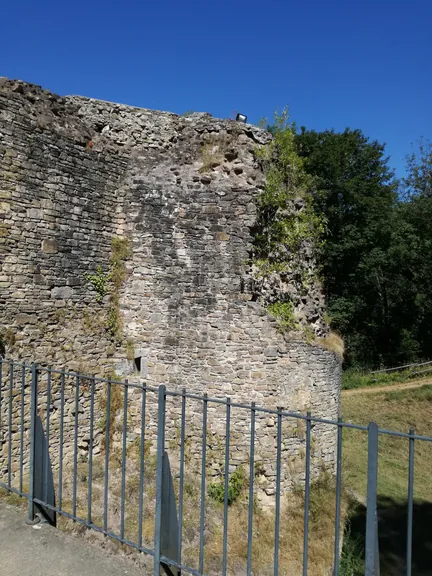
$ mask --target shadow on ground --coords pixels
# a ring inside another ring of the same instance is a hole
[[[406,572],[407,515],[407,502],[396,501],[390,498],[379,496],[378,501],[379,533],[379,544],[381,576],[405,576]],[[413,523],[412,554],[412,576],[432,576],[432,503],[421,501],[414,502]],[[365,506],[359,506],[351,518],[351,536],[359,541],[362,553],[364,553],[366,510]]]

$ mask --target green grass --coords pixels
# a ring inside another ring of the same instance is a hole
[[[412,368],[400,371],[385,373],[373,374],[351,369],[344,371],[342,378],[342,389],[346,390],[358,388],[388,385],[407,382],[413,379],[432,378],[432,364],[429,372],[427,372],[428,368]]]
[[[342,418],[366,426],[370,421],[374,421],[382,428],[398,431],[408,432],[413,427],[418,435],[432,436],[432,385],[426,385],[412,389],[364,394],[346,395],[342,397]],[[379,435],[379,446],[378,494],[401,502],[405,501],[407,497],[408,469],[408,439]],[[344,482],[362,498],[366,498],[367,444],[367,433],[344,428],[343,461]],[[430,481],[432,469],[432,443],[417,441],[415,445],[415,471],[414,496],[416,500],[432,501],[432,485]]]

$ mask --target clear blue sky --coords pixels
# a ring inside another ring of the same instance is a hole
[[[188,110],[207,111],[218,117],[229,117],[234,109],[244,112],[253,124],[264,116],[271,117],[275,108],[289,104],[293,118],[298,124],[319,130],[327,128],[360,128],[369,136],[386,143],[392,166],[403,176],[404,156],[410,151],[412,143],[422,136],[432,138],[432,0],[226,0],[115,0],[3,0],[0,21],[0,75],[33,82],[60,94],[78,94],[150,108],[182,113]]]

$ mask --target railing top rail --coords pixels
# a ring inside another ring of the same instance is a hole
[[[226,406],[229,404],[231,408],[237,408],[246,410],[257,413],[267,414],[311,422],[313,424],[325,424],[335,426],[342,428],[353,429],[361,431],[368,431],[368,425],[361,425],[350,422],[331,420],[297,412],[284,410],[284,407],[272,408],[267,408],[254,403],[248,404],[232,401],[230,397],[224,398],[217,398],[209,397],[205,394],[196,394],[189,392],[185,389],[181,390],[168,390],[164,384],[165,391],[165,397],[182,397],[208,403]],[[39,372],[45,372],[51,374],[57,374],[77,378],[83,380],[90,380],[95,382],[107,383],[158,393],[160,387],[149,386],[142,383],[136,384],[125,379],[124,381],[107,378],[98,377],[64,369],[56,369],[49,367],[38,365]],[[432,437],[378,428],[378,433],[407,439],[411,439],[432,442]],[[21,362],[8,359],[0,358],[0,364],[4,364],[24,367],[30,369],[33,364],[28,362]],[[423,364],[432,364],[431,361]]]

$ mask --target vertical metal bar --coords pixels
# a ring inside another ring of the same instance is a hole
[[[95,389],[95,381],[94,376],[91,380],[91,388],[90,411],[90,420],[89,443],[89,458],[88,481],[88,506],[87,523],[92,525],[92,488],[93,466],[93,453],[94,431],[94,411]]]
[[[124,537],[124,531],[125,509],[125,497],[126,475],[126,463],[127,456],[126,452],[127,438],[127,427],[128,405],[128,382],[126,379],[124,387],[123,425],[123,429],[122,462],[122,469],[121,492],[121,510],[120,533],[120,537],[123,541]]]
[[[38,409],[38,369],[37,364],[33,363],[31,368],[32,372],[31,395],[30,415],[31,419],[30,426],[30,450],[29,487],[28,510],[28,516],[27,523],[33,523],[35,518],[34,509],[34,482],[35,476],[34,472],[35,462],[35,446],[36,448],[35,439],[36,421]]]
[[[184,388],[182,391],[181,415],[180,460],[179,496],[179,525],[178,544],[179,562],[181,565],[182,547],[183,512],[184,492],[184,477],[185,443],[185,432],[186,410],[186,391]]]
[[[274,576],[278,576],[279,570],[279,546],[280,524],[280,504],[281,496],[280,491],[281,473],[281,461],[282,417],[282,408],[278,406],[277,423],[277,444],[276,467],[276,492],[275,515],[275,532],[274,555]]]
[[[378,576],[377,571],[377,559],[378,555],[377,544],[377,488],[378,466],[378,427],[376,423],[372,422],[368,426],[368,470],[367,493],[366,529],[365,570],[365,576]]]
[[[107,385],[107,398],[106,409],[105,442],[105,460],[104,483],[104,501],[103,516],[104,530],[107,531],[108,529],[108,494],[109,482],[108,471],[109,465],[110,431],[111,407],[111,380],[112,379],[108,378]]]
[[[307,411],[306,428],[306,453],[305,476],[305,492],[304,515],[304,531],[303,554],[303,576],[307,576],[308,568],[308,548],[309,526],[309,512],[310,490],[310,470],[311,448],[311,413]]]
[[[11,468],[12,446],[12,423],[13,401],[13,395],[14,373],[14,364],[12,360],[10,362],[10,375],[9,395],[8,430],[8,487],[11,488]]]
[[[334,551],[333,576],[339,576],[339,566],[340,544],[340,527],[341,505],[341,485],[342,463],[342,419],[338,418],[337,439],[337,446],[336,479],[336,499],[335,522],[335,534]]]
[[[78,441],[78,427],[79,405],[79,391],[80,377],[77,373],[75,384],[75,408],[74,431],[74,440],[73,463],[73,490],[72,513],[74,518],[76,517],[77,501],[77,463]]]
[[[22,366],[21,377],[21,407],[20,430],[20,443],[19,474],[19,490],[22,495],[23,489],[23,461],[24,439],[24,414],[25,392],[26,365],[24,362]],[[0,384],[1,387],[1,381]]]
[[[162,497],[163,475],[163,459],[164,451],[165,429],[166,390],[166,386],[160,385],[158,391],[158,426],[157,449],[156,487],[155,522],[154,549],[154,576],[159,576],[160,572],[161,540],[162,518]]]
[[[2,395],[3,375],[3,361],[0,356],[0,431],[2,428],[2,413],[1,409],[2,401]]]
[[[141,420],[140,443],[140,487],[139,500],[138,523],[138,544],[140,548],[142,545],[142,534],[143,512],[143,499],[144,483],[145,461],[145,455],[144,448],[145,438],[146,406],[146,388],[143,386],[141,399],[142,403],[141,410]]]
[[[201,482],[201,493],[200,516],[200,532],[199,555],[199,572],[203,574],[204,566],[204,532],[205,510],[205,498],[206,476],[206,467],[207,423],[207,419],[208,403],[207,394],[204,394],[203,403],[203,421],[202,444]]]
[[[59,502],[58,504],[60,511],[62,508],[62,501],[63,479],[63,444],[64,422],[64,399],[65,377],[64,367],[61,372],[60,395],[60,420],[59,443],[59,493],[58,498]]]
[[[255,402],[252,402],[251,407],[251,421],[250,444],[250,461],[249,484],[248,520],[248,541],[247,564],[247,576],[251,576],[252,564],[252,548],[253,526],[253,511],[254,489],[255,464],[254,459],[255,437],[255,416],[256,418]]]
[[[227,549],[228,527],[228,508],[229,486],[229,471],[230,449],[230,428],[231,406],[231,399],[227,397],[226,412],[226,430],[225,437],[226,435],[225,450],[225,465],[224,488],[224,517],[223,540],[223,548],[222,571],[223,576],[226,576],[227,564]]]
[[[51,394],[51,368],[47,368],[47,390],[46,423],[46,441],[45,462],[44,472],[43,476],[44,496],[44,502],[48,503],[48,487],[49,465],[49,453],[50,431],[50,416]]]
[[[408,511],[407,534],[407,549],[406,572],[406,576],[411,576],[412,570],[412,541],[413,519],[413,498],[414,476],[414,445],[415,441],[413,437],[415,433],[414,429],[410,429],[409,434],[411,436],[409,440],[409,464],[408,487]]]

